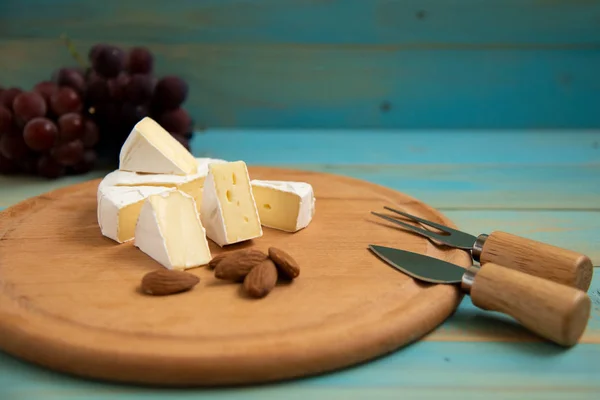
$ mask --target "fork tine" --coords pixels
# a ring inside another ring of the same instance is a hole
[[[372,211],[371,213],[379,217],[402,226],[403,227],[418,233],[422,235],[439,241],[448,245],[453,245],[448,240],[446,236],[417,227],[400,221],[396,219],[383,214],[378,213]]]
[[[448,234],[452,234],[456,233],[456,231],[446,226],[439,224],[433,222],[407,213],[399,210],[393,209],[387,206],[384,206],[385,209],[406,217],[414,221],[417,221],[429,226],[436,228]]]

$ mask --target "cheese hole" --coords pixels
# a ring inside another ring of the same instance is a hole
[[[232,201],[232,195],[230,190],[227,190],[226,193],[226,197],[229,203],[230,202]]]
[[[244,220],[246,223],[249,222],[249,218],[246,216],[244,216]]]
[[[234,186],[236,183],[236,176],[234,172],[232,175],[232,180]]]
[[[270,210],[271,208],[270,204],[265,204],[262,206],[266,209]]]
[[[240,201],[238,200],[236,204],[238,205],[236,206],[240,206]]]

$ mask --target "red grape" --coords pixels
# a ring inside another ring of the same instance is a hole
[[[84,146],[81,140],[77,139],[69,142],[60,144],[52,149],[50,155],[60,164],[66,166],[71,166],[77,164],[82,159],[84,151]]]
[[[100,136],[99,130],[97,125],[91,119],[86,119],[84,125],[84,131],[83,135],[81,139],[84,147],[89,149],[93,147],[98,143]]]
[[[112,101],[121,101],[125,100],[127,88],[131,80],[131,76],[126,73],[122,73],[116,78],[107,80],[108,86],[109,94]]]
[[[17,161],[18,166],[19,166],[22,171],[28,174],[35,174],[37,169],[38,157],[37,155],[29,155]]]
[[[23,125],[30,120],[37,117],[42,117],[46,115],[47,109],[46,103],[42,95],[36,92],[23,92],[16,96],[13,102],[13,108],[15,116]]]
[[[0,136],[4,133],[9,131],[12,127],[13,120],[13,116],[10,110],[3,106],[0,106]]]
[[[135,124],[148,115],[148,110],[146,106],[139,104],[137,105],[129,103],[125,103],[122,107],[121,112],[121,118],[123,122],[126,126],[128,130],[131,130]]]
[[[93,62],[93,61],[100,51],[107,47],[107,45],[105,44],[97,44],[93,46],[92,47],[88,53],[88,57],[89,61]]]
[[[12,110],[12,105],[14,100],[16,96],[22,92],[22,89],[14,87],[8,89],[6,89],[1,93],[0,94],[0,106],[3,106],[10,110]]]
[[[103,124],[113,124],[118,122],[119,110],[117,104],[108,102],[110,103],[105,103],[94,106],[95,112],[94,110],[95,120]]]
[[[86,173],[92,170],[95,165],[97,158],[96,152],[93,150],[86,150],[83,154],[82,160],[78,163],[72,166],[72,170],[76,173]]]
[[[75,90],[69,87],[62,87],[51,96],[50,103],[51,107],[55,114],[59,116],[71,112],[80,112],[83,107],[81,99]]]
[[[125,54],[122,49],[115,46],[106,45],[97,50],[92,60],[92,64],[95,71],[106,78],[116,77],[124,68],[125,64]]]
[[[154,88],[155,84],[153,79],[151,75],[145,75],[137,74],[132,76],[130,81],[127,87],[127,98],[130,102],[134,104],[138,104],[147,103],[150,99],[152,95]]]
[[[40,118],[36,118],[28,122],[24,129],[23,137],[25,142],[29,148],[35,151],[43,151],[49,149],[54,146],[58,138],[58,129],[54,122],[46,118]]]
[[[0,138],[0,154],[7,158],[15,161],[20,159],[28,154],[29,150],[24,140],[23,135],[16,133],[12,132],[2,135]]]
[[[87,91],[86,96],[86,100],[91,104],[97,104],[107,102],[110,100],[110,92],[108,84],[106,80],[100,77],[93,76],[90,80]]]
[[[60,87],[65,86],[70,87],[74,89],[79,93],[83,93],[85,90],[85,80],[83,74],[78,70],[74,68],[62,68],[58,71],[57,82]]]
[[[188,92],[188,84],[180,78],[175,76],[167,76],[159,80],[154,91],[153,102],[160,110],[170,110],[178,108],[186,99]]]
[[[69,113],[61,116],[58,120],[59,131],[59,135],[61,140],[66,141],[77,139],[83,136],[84,132],[84,121],[83,117],[79,114],[75,113]]]
[[[66,170],[65,167],[56,162],[53,158],[48,155],[43,155],[38,161],[37,168],[37,172],[40,176],[48,178],[53,179],[57,178],[65,174]]]
[[[5,157],[0,153],[0,174],[13,174],[18,172],[19,170],[18,164],[14,161],[10,159]]]
[[[153,66],[153,56],[151,52],[147,48],[143,47],[135,47],[130,50],[128,57],[127,64],[127,70],[132,74],[148,74],[152,72]]]
[[[190,130],[191,126],[191,119],[187,111],[182,108],[177,108],[177,109],[163,113],[158,119],[157,122],[166,130],[173,133],[177,133],[182,134]]]
[[[36,92],[42,95],[42,96],[48,104],[49,104],[51,95],[56,91],[57,91],[58,87],[54,82],[48,81],[42,81],[35,85],[33,89]]]

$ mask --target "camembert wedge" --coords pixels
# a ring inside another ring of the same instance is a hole
[[[145,117],[136,124],[121,148],[119,170],[143,173],[185,175],[197,173],[198,163],[191,153],[159,124],[149,117]]]
[[[224,163],[213,163],[208,166],[208,171],[203,190],[203,198],[200,212],[202,221],[209,238],[221,247],[226,245],[240,242],[262,236],[263,232],[251,187],[247,167],[243,160]]]
[[[164,187],[157,187],[142,186],[138,187],[100,187],[97,194],[97,217],[101,232],[105,236],[119,243],[127,242],[133,239],[139,214],[144,202],[149,196],[165,192],[175,190]]]
[[[181,270],[207,265],[211,259],[211,255],[206,237],[206,233],[199,216],[193,197],[177,190],[173,190],[165,193],[149,196],[142,206],[135,232],[134,245],[149,256],[168,269]]]
[[[252,180],[251,184],[261,223],[264,226],[289,232],[295,232],[307,227],[312,220],[315,212],[315,199],[313,189],[310,184],[303,182],[291,182],[267,180]]]
[[[100,183],[99,189],[112,186],[121,187],[156,186],[174,188],[193,196],[199,211],[202,200],[202,191],[205,179],[208,172],[208,165],[211,163],[222,163],[226,162],[225,160],[206,158],[197,158],[198,164],[198,169],[195,174],[183,175],[159,174],[144,174],[128,171],[116,170],[106,175]]]

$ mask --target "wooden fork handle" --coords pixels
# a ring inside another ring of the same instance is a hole
[[[587,256],[566,249],[499,231],[494,231],[485,238],[478,260],[482,266],[487,263],[494,263],[539,277],[587,291],[591,283],[593,272],[592,262]]]
[[[470,294],[473,304],[485,310],[501,312],[511,316],[531,331],[544,338],[566,347],[572,346],[578,342],[587,325],[590,313],[591,303],[589,296],[581,290],[537,277],[492,263],[488,263],[476,270],[470,288]]]

